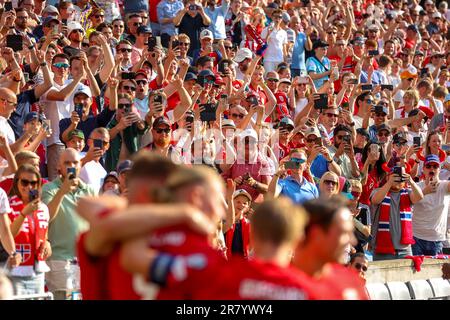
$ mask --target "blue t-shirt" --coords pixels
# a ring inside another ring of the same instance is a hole
[[[307,38],[306,37],[305,33],[301,32],[299,33],[298,33],[297,37],[294,43],[294,46],[292,55],[292,59],[291,68],[296,69],[298,69],[306,71],[305,56],[305,43]]]
[[[306,60],[306,69],[308,73],[313,72],[317,74],[320,74],[330,70],[331,68],[330,60],[326,57],[325,56],[322,60],[320,64],[319,60],[315,57],[311,57]],[[319,79],[313,81],[317,90],[318,89],[323,86],[324,82],[329,79],[329,76],[325,76]]]
[[[280,195],[283,195],[291,199],[295,204],[301,204],[305,202],[319,197],[319,193],[317,187],[303,178],[301,185],[296,180],[289,176],[285,179],[280,179],[278,182],[278,186],[281,187],[281,191]]]

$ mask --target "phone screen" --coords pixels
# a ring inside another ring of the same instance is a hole
[[[22,51],[23,49],[23,40],[22,35],[7,35],[6,38],[6,46],[10,48],[15,52]]]
[[[284,165],[286,169],[298,169],[300,167],[300,163],[295,161],[286,161]]]

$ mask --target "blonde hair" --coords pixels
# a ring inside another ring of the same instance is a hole
[[[414,106],[418,106],[416,105],[418,104],[420,99],[419,96],[418,91],[414,89],[410,89],[404,92],[403,99],[406,96],[410,97],[415,101]]]
[[[338,182],[338,183],[335,188],[335,190],[333,193],[333,195],[335,195],[339,194],[339,176],[335,173],[331,171],[326,171],[322,176],[319,183],[319,187],[322,187],[326,178],[330,177],[331,176],[335,178]]]

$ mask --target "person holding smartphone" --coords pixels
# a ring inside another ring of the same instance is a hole
[[[319,197],[319,192],[315,184],[308,181],[304,176],[304,171],[307,170],[307,157],[305,152],[301,149],[292,149],[287,157],[281,163],[278,170],[274,175],[269,185],[266,197],[269,199],[282,195],[287,197],[297,204],[301,204],[309,200],[314,199]]]
[[[22,263],[17,267],[12,269],[10,275],[14,290],[15,295],[34,294],[44,294],[45,274],[50,270],[48,266],[45,262],[52,254],[51,244],[48,240],[48,229],[50,217],[48,207],[41,200],[41,175],[37,168],[28,164],[20,166],[15,175],[9,201],[12,210],[9,214],[9,218],[11,222],[10,228],[13,235],[17,252],[22,252]]]

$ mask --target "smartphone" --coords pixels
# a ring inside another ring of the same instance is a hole
[[[201,121],[205,121],[207,122],[212,121],[216,121],[216,105],[211,103],[208,103],[200,105],[204,107],[204,112],[203,110],[200,114],[200,117]]]
[[[75,104],[74,109],[75,113],[76,111],[77,113],[81,120],[82,117],[83,111],[83,104]]]
[[[173,40],[172,43],[172,49],[173,49],[179,46],[179,40]]]
[[[383,106],[379,105],[377,105],[373,107],[372,110],[373,112],[377,113],[381,113],[385,112],[383,110]]]
[[[450,152],[450,145],[448,144],[443,144],[445,145],[441,145],[442,150],[444,150],[446,152]]]
[[[328,94],[318,94],[320,99],[314,100],[314,108],[317,109],[326,109],[328,106]]]
[[[393,91],[394,87],[393,89],[393,85],[385,84],[381,84],[381,90],[386,90]]]
[[[25,82],[28,83],[30,79],[29,77],[29,73],[25,72],[23,72]]]
[[[315,141],[315,144],[319,146],[323,146],[323,142],[321,137],[317,137]]]
[[[373,85],[371,84],[364,84],[361,86],[361,90],[364,91],[369,91],[373,90]]]
[[[371,144],[370,147],[370,151],[373,153],[379,152],[379,146],[376,144]]]
[[[148,51],[153,51],[157,44],[156,38],[152,36],[148,38]]]
[[[62,19],[62,24],[67,25],[67,19]]]
[[[102,149],[103,147],[103,140],[99,139],[95,139],[93,140],[94,148],[97,148]]]
[[[47,132],[48,133],[50,132],[51,126],[51,120],[47,119],[45,119],[44,121],[43,119],[43,124],[45,129]]]
[[[124,115],[127,116],[131,113],[131,105],[127,106],[124,108]]]
[[[188,123],[193,123],[194,121],[194,116],[190,115],[188,115],[187,117],[186,115],[185,122]]]
[[[358,83],[358,79],[356,78],[352,78],[347,80],[348,84],[357,84]]]
[[[76,178],[76,168],[75,168],[69,167],[71,168],[67,168],[67,175],[69,179],[73,179]]]
[[[295,161],[288,161],[284,163],[285,169],[298,169],[300,167],[300,163]]]
[[[421,143],[421,138],[420,136],[418,137],[413,137],[413,144],[418,147],[420,147]]]
[[[189,10],[193,11],[197,10],[197,5],[189,5]]]
[[[398,166],[395,166],[393,169],[393,173],[401,177],[402,175],[402,167]]]
[[[4,11],[6,12],[11,11],[13,10],[13,6],[12,2],[5,2],[4,5]]]
[[[162,95],[158,94],[157,94],[153,96],[153,101],[154,103],[158,103],[162,104],[163,102],[163,100]]]
[[[59,32],[59,25],[57,24],[53,26],[53,32],[54,34],[58,34]]]
[[[250,103],[251,106],[257,105],[259,104],[258,100],[256,96],[251,96],[247,98],[246,101]]]
[[[351,139],[351,136],[350,135],[346,135],[344,136],[343,136],[342,140],[346,142],[346,143],[350,143]]]
[[[220,99],[225,101],[224,102],[224,103],[228,103],[228,95],[226,94],[221,94]]]
[[[422,68],[420,71],[420,77],[422,77],[428,73],[428,68]]]
[[[39,191],[35,189],[31,189],[33,190],[29,190],[29,202],[30,202],[38,198],[39,196]]]
[[[135,79],[136,74],[134,73],[136,72],[122,72],[121,75],[122,80],[130,80]]]
[[[219,63],[218,66],[218,72],[221,74],[226,74],[228,73],[224,70],[229,67],[228,62],[222,62],[224,63]]]
[[[18,35],[12,34],[14,35],[7,35],[6,38],[6,47],[12,48],[11,49],[15,52],[22,51],[23,49],[23,40],[22,35]]]
[[[369,50],[368,53],[368,55],[373,57],[374,56],[380,55],[379,54],[379,50]]]
[[[358,216],[363,217],[367,217],[367,208],[360,208],[360,212]]]

